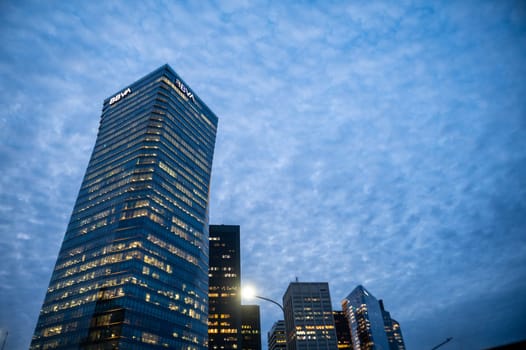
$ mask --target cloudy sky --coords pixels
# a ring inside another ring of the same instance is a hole
[[[480,349],[526,338],[526,4],[520,1],[216,1],[40,1],[36,2],[3,0],[0,6],[0,327],[10,331],[6,350],[27,349],[59,249],[96,136],[103,100],[161,65],[168,62],[220,118],[214,162],[211,197],[211,223],[241,224],[243,284],[252,284],[260,294],[280,301],[289,281],[329,281],[334,308],[358,283],[383,300],[394,318],[400,321],[408,350],[429,349],[449,336],[454,338],[444,349]],[[276,305],[261,303],[263,339],[280,312]]]

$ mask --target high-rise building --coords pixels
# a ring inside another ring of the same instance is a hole
[[[65,235],[38,320],[30,349],[207,349],[208,285],[208,209],[209,187],[218,118],[167,64],[104,100],[97,139]]]
[[[233,225],[210,225],[209,230],[210,249],[209,272],[209,315],[208,319],[209,349],[241,349],[241,307],[240,284],[240,227]]]
[[[333,313],[338,344],[338,349],[352,349],[352,344],[349,325],[348,321],[343,311],[334,311]]]
[[[337,350],[337,340],[328,283],[316,283],[292,282],[289,285],[283,297],[283,302],[288,350],[299,350],[320,349]]]
[[[391,319],[390,314],[383,308],[383,302],[379,301],[360,284],[342,301],[342,307],[349,322],[351,332],[352,344],[354,350],[401,350],[405,349],[399,323]]]
[[[242,350],[261,350],[262,348],[261,342],[260,309],[258,305],[241,305],[241,336]]]
[[[273,325],[271,329],[267,334],[268,346],[268,350],[286,350],[287,340],[286,341],[285,320],[277,320]]]
[[[385,310],[383,300],[379,299],[379,304],[381,309],[384,322],[384,327],[390,348],[390,350],[405,350],[405,345],[401,331],[400,324],[396,320],[392,319],[389,312]]]

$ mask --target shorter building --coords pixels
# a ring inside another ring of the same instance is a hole
[[[285,318],[287,345],[287,350],[301,350],[318,349],[337,350],[337,340],[328,283],[324,282],[311,282],[307,283],[301,282],[294,282],[289,284],[289,286],[283,297],[283,303]]]
[[[392,319],[389,313],[384,309],[383,302],[379,301],[362,286],[358,285],[342,302],[342,308],[349,323],[349,327],[351,332],[352,345],[354,350],[405,350],[405,348],[399,323]]]
[[[338,344],[338,349],[352,349],[351,335],[348,321],[343,311],[334,311],[333,313]]]
[[[392,324],[392,331],[393,341],[389,340],[391,348],[391,350],[406,350],[405,345],[402,334],[400,325],[396,320],[392,319],[391,318]]]
[[[287,349],[286,345],[287,341],[286,339],[285,322],[284,320],[280,320],[275,322],[270,330],[267,335],[268,343],[268,350],[285,350]]]
[[[241,305],[241,336],[242,350],[261,350],[262,346],[261,347],[260,320],[260,310],[258,305]]]
[[[379,304],[381,309],[384,322],[384,327],[388,340],[389,345],[391,350],[405,350],[405,346],[402,335],[400,325],[397,321],[391,318],[390,314],[384,307],[383,300],[379,300]]]

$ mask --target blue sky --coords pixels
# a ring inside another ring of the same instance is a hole
[[[220,1],[216,2],[134,1],[1,1],[0,12],[0,327],[10,330],[7,349],[27,349],[71,211],[95,140],[103,100],[161,65],[168,62],[220,118],[211,191],[211,223],[240,224],[242,232],[242,276],[244,283],[254,285],[260,294],[279,301],[291,280],[329,282],[334,308],[359,283],[385,302],[386,308],[400,322],[408,349],[428,349],[449,337],[455,338],[443,349],[480,349],[526,338],[526,5],[520,1],[284,1]],[[261,304],[263,341],[273,322],[280,317],[280,309],[269,303]]]

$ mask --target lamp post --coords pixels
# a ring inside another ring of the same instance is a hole
[[[254,289],[251,287],[247,287],[243,288],[242,293],[245,298],[256,298],[267,301],[272,303],[280,308],[283,314],[283,320],[285,320],[285,311],[283,306],[278,302],[272,299],[266,297],[260,296],[255,294]],[[285,349],[289,348],[288,347],[286,342],[285,345]],[[285,334],[285,339],[286,337],[286,332]]]
[[[285,316],[285,312],[283,306],[276,301],[269,298],[263,297],[264,296],[253,295],[254,298],[258,298],[272,303],[278,306],[282,311]]]
[[[250,299],[255,298],[261,299],[272,303],[276,305],[282,310],[283,314],[285,314],[285,312],[283,306],[278,302],[272,299],[265,297],[256,295],[255,292],[254,288],[250,286],[247,286],[243,287],[242,292],[243,297]]]
[[[453,339],[452,337],[448,337],[446,340],[432,348],[431,350],[435,350],[441,347]]]

